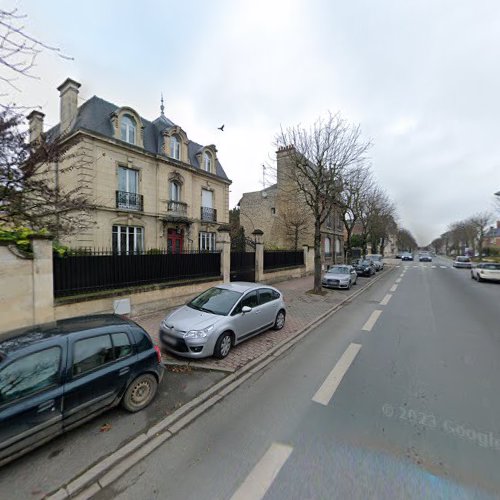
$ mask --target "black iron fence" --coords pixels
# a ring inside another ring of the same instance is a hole
[[[304,264],[304,251],[296,251],[274,250],[275,251],[265,250],[264,253],[264,271],[278,269],[283,268],[303,266]]]
[[[201,210],[201,220],[203,221],[216,222],[217,218],[217,210],[213,208],[207,207],[203,207],[202,205]]]
[[[116,289],[144,285],[210,277],[216,278],[220,276],[221,270],[220,252],[188,252],[172,254],[155,249],[149,251],[141,253],[118,254],[107,251],[96,251],[84,250],[61,257],[56,254],[53,259],[54,293],[55,297],[59,297],[104,290]]]
[[[116,208],[122,208],[126,209],[133,210],[143,211],[143,196],[137,193],[121,191],[116,191]]]

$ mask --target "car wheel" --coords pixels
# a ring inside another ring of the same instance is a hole
[[[232,335],[228,332],[223,332],[219,337],[215,345],[214,350],[214,357],[221,359],[225,358],[229,353],[232,346]]]
[[[477,276],[477,280],[478,282],[482,282],[484,280],[480,277],[479,273]]]
[[[284,310],[280,310],[277,314],[273,328],[275,330],[281,330],[283,327],[285,323],[286,314]]]
[[[143,374],[135,379],[128,387],[122,399],[121,405],[129,412],[136,412],[146,407],[153,399],[157,391],[158,383],[155,377],[150,374]]]
[[[352,283],[350,280],[347,288],[347,290],[350,290],[352,285]]]

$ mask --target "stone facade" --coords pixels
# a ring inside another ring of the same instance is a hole
[[[240,224],[244,227],[246,235],[250,235],[256,229],[261,229],[264,233],[263,238],[265,249],[301,249],[304,245],[313,247],[314,243],[314,218],[301,196],[297,186],[292,184],[291,177],[286,170],[290,168],[291,154],[291,149],[280,149],[277,153],[277,180],[276,184],[260,191],[244,193],[239,203],[240,211]],[[322,252],[322,261],[325,268],[335,263],[343,262],[343,225],[337,212],[333,211],[323,225],[321,246]]]
[[[229,181],[217,158],[217,150],[214,145],[201,146],[189,140],[185,132],[163,115],[163,104],[160,117],[152,122],[145,120],[134,110],[128,107],[118,107],[95,96],[78,108],[76,106],[79,84],[69,79],[59,87],[61,94],[61,123],[46,133],[49,139],[64,131],[73,145],[60,164],[52,166],[46,175],[54,175],[57,168],[60,189],[64,191],[77,187],[95,207],[91,214],[92,223],[75,234],[61,237],[61,242],[73,248],[97,248],[126,250],[157,249],[175,251],[203,249],[215,249],[217,228],[229,221]],[[30,140],[35,141],[43,131],[43,113],[31,113],[30,118]]]

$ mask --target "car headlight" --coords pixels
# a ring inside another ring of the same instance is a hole
[[[207,337],[213,330],[214,329],[214,325],[213,324],[201,330],[191,330],[184,334],[184,338],[199,339],[203,339]]]

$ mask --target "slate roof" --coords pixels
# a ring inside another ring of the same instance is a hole
[[[485,237],[487,238],[491,238],[500,237],[500,227],[496,227],[492,226],[494,227],[490,227],[488,231],[485,233]]]
[[[86,130],[110,138],[114,138],[111,120],[111,114],[121,108],[94,95],[78,108],[77,117],[73,126],[69,132],[73,132],[77,130]],[[162,115],[152,122],[141,117],[142,123],[144,127],[144,150],[150,153],[168,158],[162,150],[162,132],[174,126],[173,122],[163,115]],[[204,146],[189,140],[188,141],[188,150],[189,162],[193,168],[201,169],[198,159],[196,155]],[[219,161],[217,160],[215,165],[216,167],[216,175],[221,178],[230,181]],[[59,123],[47,132],[47,136],[49,140],[59,134]]]

